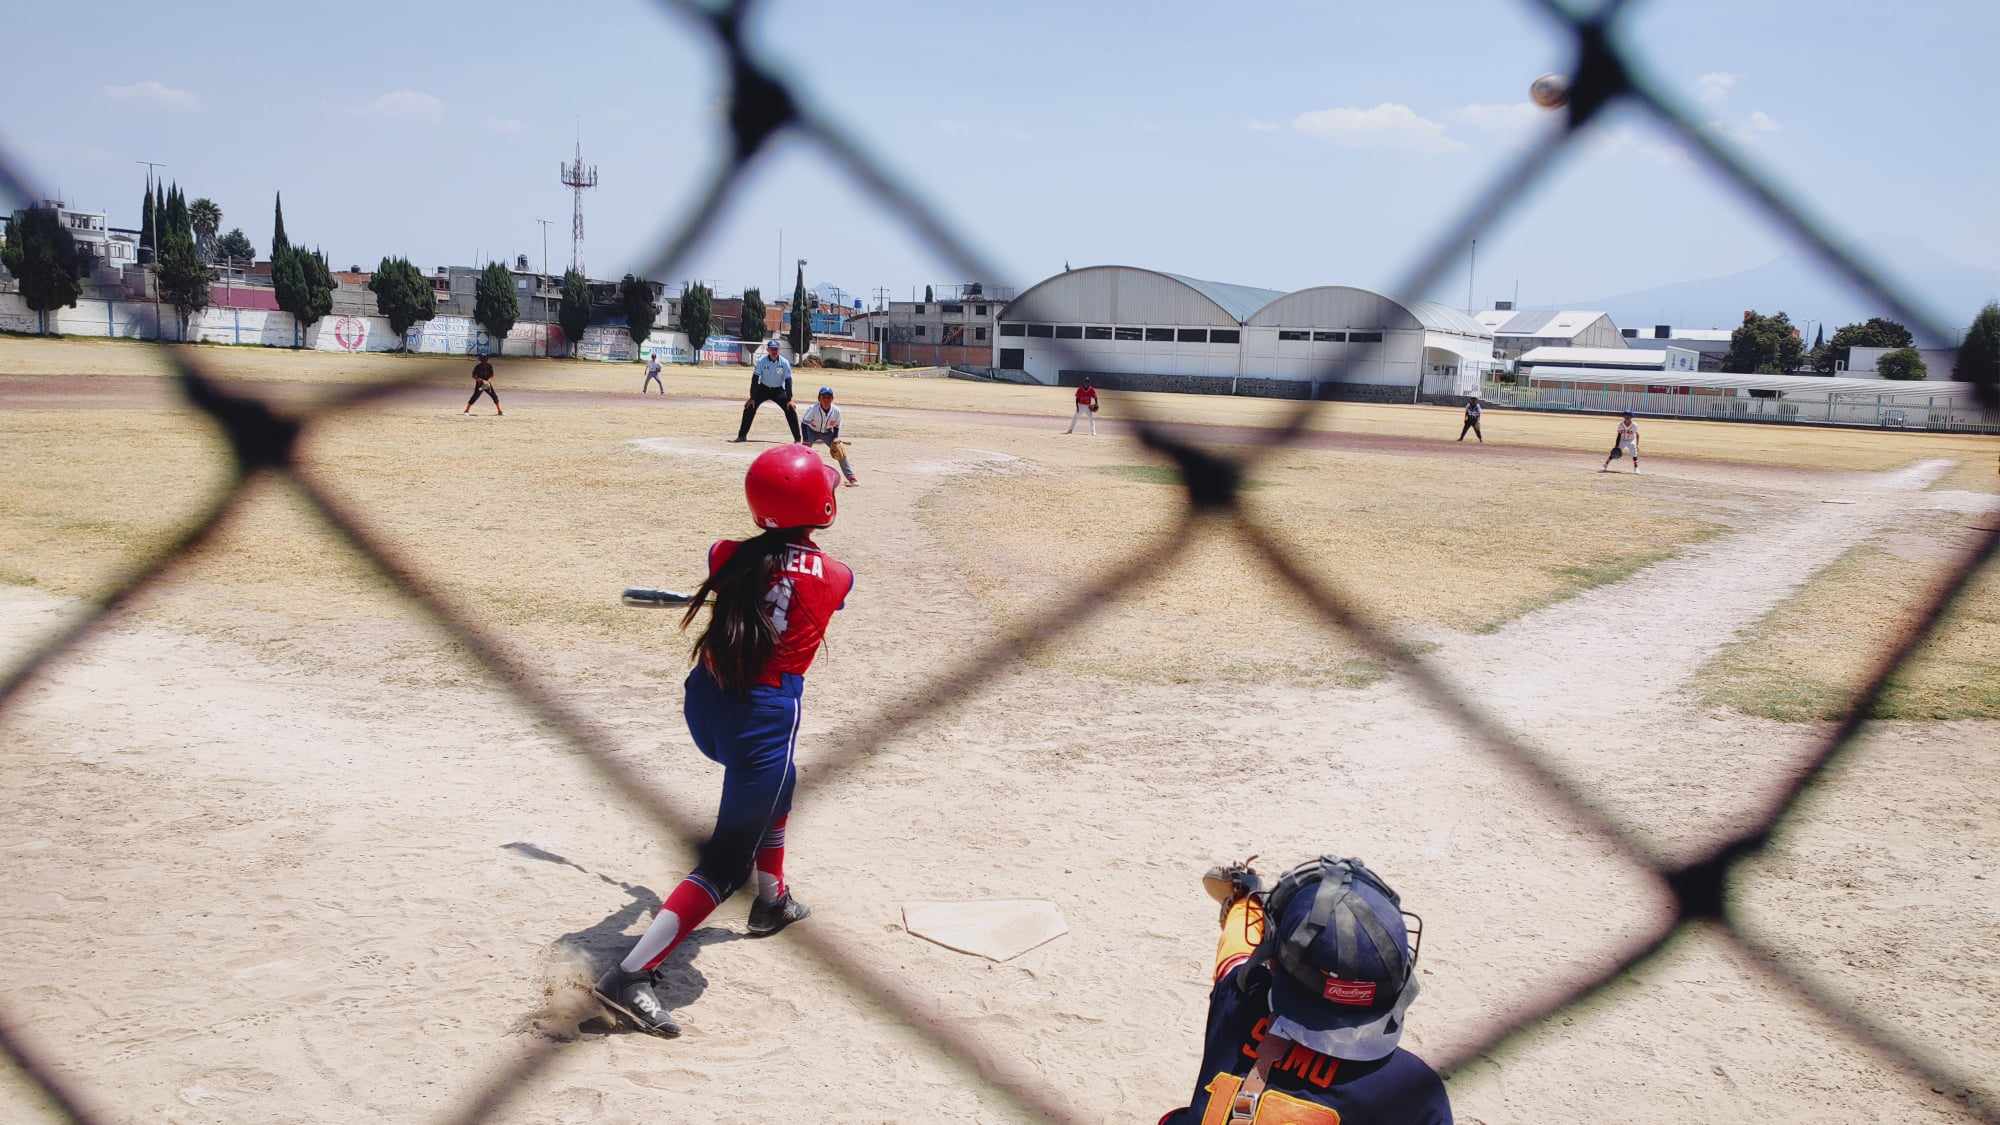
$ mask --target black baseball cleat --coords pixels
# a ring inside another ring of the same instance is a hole
[[[748,929],[750,935],[760,937],[774,934],[791,924],[803,920],[811,914],[810,908],[798,900],[787,890],[779,899],[768,903],[761,900],[754,901],[749,912]]]
[[[596,983],[592,992],[603,1004],[622,1016],[639,1030],[665,1038],[675,1038],[681,1034],[681,1029],[652,988],[652,975],[645,973],[629,973],[614,965]]]

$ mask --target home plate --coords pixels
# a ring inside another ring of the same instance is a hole
[[[906,903],[903,908],[905,929],[911,934],[953,950],[1003,963],[1067,933],[1067,925],[1053,903],[1046,900],[981,900],[975,901]]]

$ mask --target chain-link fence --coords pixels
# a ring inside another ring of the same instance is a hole
[[[1824,989],[1742,926],[1730,882],[1739,864],[1765,850],[1801,800],[1852,745],[1892,678],[1935,631],[2000,545],[2000,529],[1987,530],[1953,564],[1912,627],[1881,653],[1850,708],[1749,829],[1683,864],[1656,856],[1540,750],[1515,738],[1381,627],[1358,597],[1315,576],[1238,502],[1245,471],[1297,439],[1326,404],[1304,400],[1240,456],[1200,447],[1148,419],[1141,398],[1132,396],[1139,441],[1178,465],[1187,504],[1179,527],[1045,614],[969,655],[905,703],[878,714],[817,768],[815,786],[865,764],[891,738],[996,680],[1005,666],[1056,644],[1168,563],[1206,526],[1229,532],[1307,599],[1330,627],[1348,634],[1470,735],[1477,746],[1533,781],[1554,803],[1672,897],[1672,915],[1636,945],[1618,951],[1588,983],[1534,998],[1436,1064],[1447,1075],[1594,995],[1659,954],[1686,927],[1703,926],[1723,936],[1778,987],[1979,1120],[2000,1122],[1989,1076],[1972,1076]],[[517,699],[662,830],[695,846],[703,833],[648,790],[616,755],[607,733],[507,656],[482,627],[446,604],[430,581],[391,551],[364,516],[300,467],[295,454],[302,433],[329,417],[386,399],[441,369],[425,361],[394,382],[352,388],[302,412],[288,412],[210,374],[196,350],[167,348],[184,397],[225,431],[236,461],[233,480],[192,525],[84,616],[50,639],[0,682],[0,715],[46,670],[148,588],[168,580],[213,538],[259,477],[281,478],[347,543],[393,581],[414,608],[510,686]],[[1554,0],[1526,0],[1558,25],[1574,46],[1572,90],[1565,121],[1514,158],[1466,208],[1443,225],[1391,293],[1428,291],[1464,245],[1530,194],[1561,151],[1615,102],[1636,106],[1670,131],[1769,219],[1922,336],[1951,338],[1815,222],[1782,189],[1741,163],[1620,49],[1613,31],[1627,3],[1611,0],[1589,13],[1572,12]],[[674,276],[697,238],[723,212],[727,185],[756,166],[776,136],[789,131],[809,140],[971,278],[1002,275],[912,189],[891,175],[840,126],[814,112],[752,51],[744,30],[755,0],[712,8],[687,0],[666,0],[666,11],[711,38],[728,62],[730,150],[699,199],[639,275]],[[1009,1081],[993,1050],[968,1030],[934,1025],[922,990],[871,965],[866,953],[808,927],[794,932],[793,947],[909,1023],[967,1084],[988,1087],[1021,1115],[1049,1121],[1078,1121],[1074,1108],[1041,1086]],[[99,1121],[86,1096],[0,1015],[0,1048],[73,1122]],[[550,1039],[476,1091],[449,1120],[475,1123],[495,1114],[546,1068],[564,1045]],[[0,191],[21,206],[40,198],[16,153],[0,151]],[[1356,350],[1315,378],[1339,380],[1375,349]],[[1977,393],[1989,407],[1999,402],[1990,374]]]

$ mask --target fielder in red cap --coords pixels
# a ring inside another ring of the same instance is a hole
[[[694,743],[705,756],[725,767],[720,810],[696,867],[672,890],[640,940],[595,985],[596,997],[648,1033],[674,1038],[681,1030],[654,989],[654,975],[668,956],[712,911],[754,876],[757,892],[747,922],[751,936],[768,936],[809,915],[784,880],[785,831],[796,779],[794,755],[802,714],[803,676],[812,663],[833,614],[843,607],[855,575],[814,543],[810,533],[834,523],[839,473],[805,445],[791,444],[767,450],[752,463],[745,480],[746,499],[760,534],[750,539],[717,541],[708,551],[708,577],[695,594],[681,626],[685,629],[712,596],[711,619],[693,647],[693,666],[685,681],[684,715]]]

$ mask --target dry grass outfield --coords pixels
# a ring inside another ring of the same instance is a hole
[[[2000,491],[2000,438],[1648,419],[1642,425],[1645,455],[1779,467],[1881,471],[1924,458],[1952,459],[1959,465],[1938,487]],[[834,382],[845,404],[1067,416],[1068,390],[952,382],[942,394],[934,383],[882,374],[802,369],[799,383]],[[402,375],[419,365],[447,384],[468,386],[468,357],[354,355],[206,345],[196,353],[219,372],[240,378],[304,382],[363,381]],[[0,338],[0,374],[160,374],[160,355],[149,346],[123,341],[69,339],[53,341]],[[1291,404],[1270,400],[1158,394],[1134,395],[1129,406],[1114,392],[1105,394],[1105,419],[1117,419],[1136,407],[1165,420],[1263,427],[1286,415]],[[1484,422],[1489,442],[1598,454],[1608,448],[1612,423],[1609,419],[1493,410]],[[1457,435],[1457,412],[1451,408],[1345,404],[1318,412],[1309,425],[1314,430],[1432,439]],[[502,395],[507,387],[634,392],[642,381],[637,367],[581,361],[505,359],[498,364]],[[671,390],[683,394],[741,396],[748,376],[742,369],[674,367],[666,375]]]
[[[1262,466],[1244,494],[1252,515],[1296,549],[1306,568],[1360,597],[1377,618],[1420,647],[1437,630],[1484,630],[1590,586],[1618,579],[1720,529],[1713,514],[1722,490],[1685,482],[1640,491],[1629,477],[1610,477],[1551,463],[1480,463],[1475,470],[1450,457],[1291,451]],[[1366,685],[1382,673],[1349,642],[1325,628],[1298,592],[1280,582],[1220,526],[1204,529],[1179,563],[1149,571],[1126,597],[1051,652],[1044,662],[1068,671],[1148,682],[1214,680]],[[1074,471],[961,478],[921,502],[925,525],[967,573],[974,592],[1005,621],[1030,621],[1148,544],[1163,543],[1184,509],[1166,468],[1133,464],[1129,446],[1067,438],[1084,458]]]
[[[1941,547],[1963,549],[1977,533],[1963,525],[1980,521],[1958,514],[1927,513],[1906,518],[1904,530],[1852,549],[1715,658],[1698,676],[1696,687],[1705,702],[1760,717],[1793,722],[1839,719],[1885,647],[1910,626],[1947,559]],[[1990,567],[1961,598],[1954,613],[1890,689],[1875,714],[1896,719],[2000,719],[2000,571]]]

